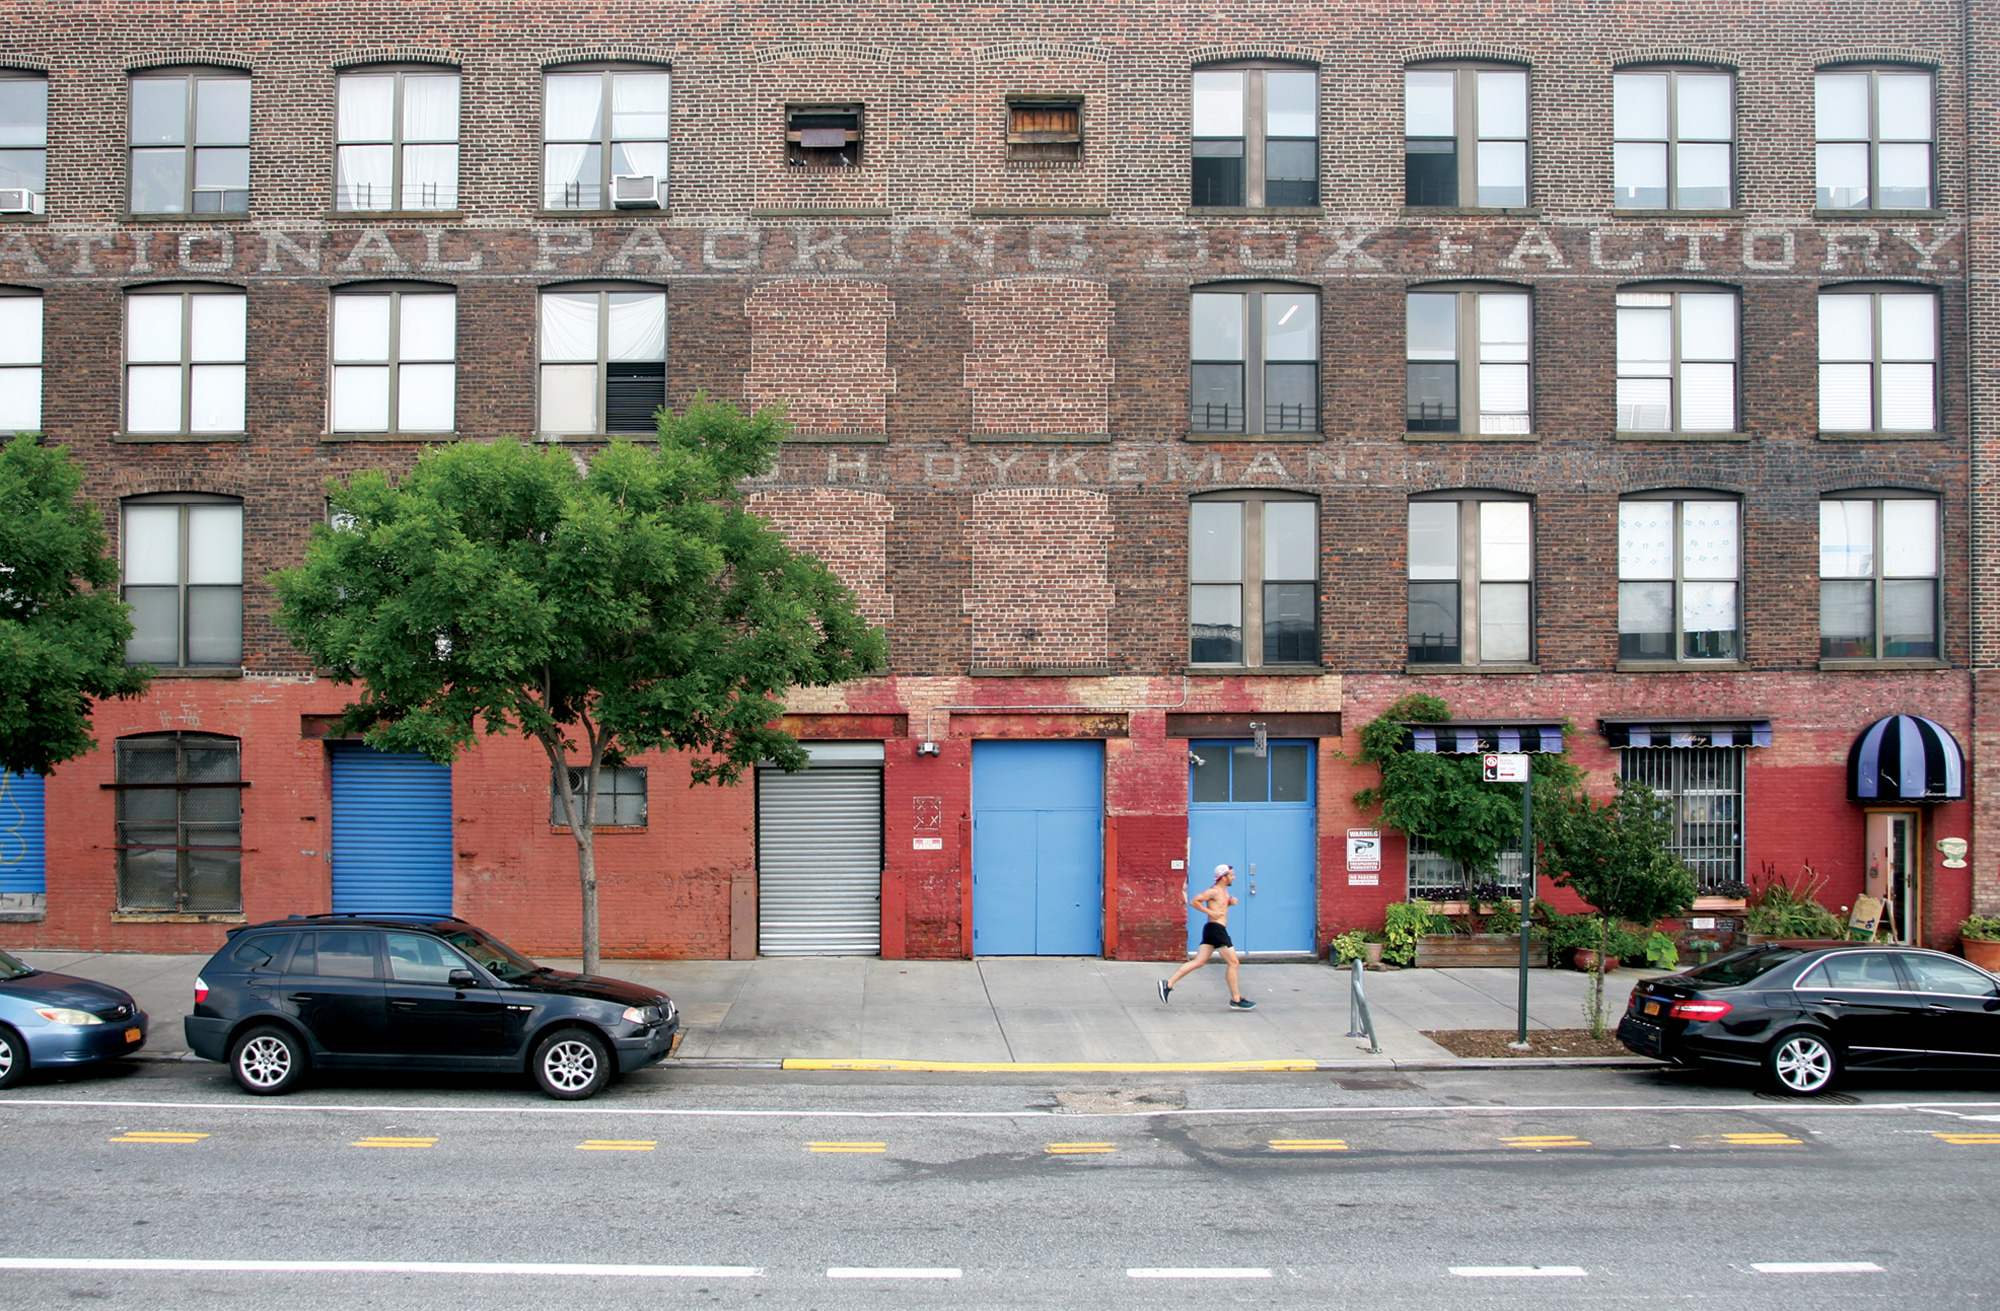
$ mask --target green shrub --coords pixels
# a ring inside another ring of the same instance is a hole
[[[1330,944],[1335,964],[1344,965],[1360,959],[1365,959],[1367,936],[1363,929],[1353,929],[1334,936]]]
[[[1405,966],[1414,964],[1419,941],[1426,935],[1451,933],[1455,929],[1448,917],[1435,912],[1426,901],[1414,900],[1388,904],[1385,917],[1385,961]]]
[[[1679,948],[1674,939],[1666,933],[1655,931],[1648,935],[1645,941],[1644,954],[1648,964],[1657,969],[1673,970],[1679,966]]]
[[[2000,916],[1972,915],[1962,921],[1959,927],[1959,933],[1962,938],[1978,941],[2000,941]]]
[[[1805,865],[1796,881],[1778,875],[1767,863],[1764,878],[1748,898],[1745,928],[1748,933],[1785,938],[1839,939],[1845,937],[1846,923],[1816,899],[1816,894],[1826,881]]]

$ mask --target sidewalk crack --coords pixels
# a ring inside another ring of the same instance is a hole
[[[996,1025],[1005,1044],[1010,1062],[1018,1061],[999,1010],[991,995],[990,987],[985,976],[982,962],[975,960],[974,966],[980,977],[983,991],[986,997]]]

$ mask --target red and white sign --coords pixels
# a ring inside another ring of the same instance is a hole
[[[1484,781],[1493,782],[1524,783],[1529,781],[1530,775],[1529,755],[1516,753],[1488,753],[1483,756]]]

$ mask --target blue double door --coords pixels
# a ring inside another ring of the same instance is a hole
[[[973,745],[973,941],[976,955],[1101,955],[1103,942],[1103,745],[1097,741],[980,741]]]
[[[1199,740],[1190,743],[1189,850],[1188,897],[1213,884],[1215,866],[1228,863],[1238,875],[1231,890],[1240,903],[1230,910],[1228,927],[1236,948],[1241,952],[1308,953],[1315,951],[1315,755],[1313,742],[1270,742],[1262,758],[1249,741]],[[1190,910],[1189,948],[1197,947],[1205,918]]]

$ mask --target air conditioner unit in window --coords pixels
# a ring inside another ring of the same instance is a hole
[[[656,175],[627,175],[613,175],[612,182],[612,195],[614,208],[659,208],[659,182]]]
[[[0,213],[13,214],[45,214],[45,197],[42,193],[22,188],[0,188]]]

